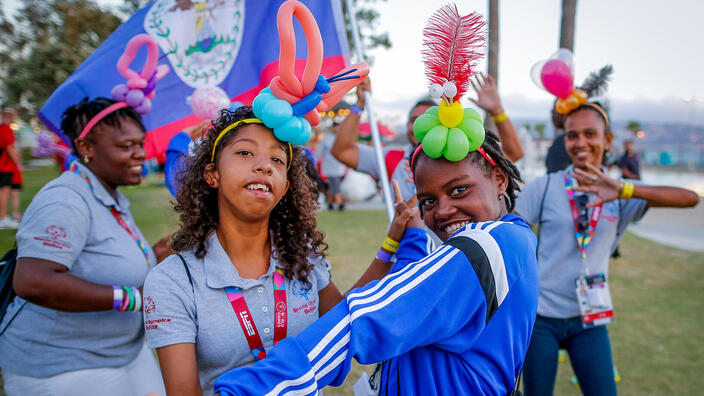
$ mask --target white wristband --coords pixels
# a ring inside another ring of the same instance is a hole
[[[133,309],[134,312],[140,311],[141,310],[142,302],[142,296],[138,288],[136,287],[134,288],[135,294],[135,305]]]
[[[120,287],[113,287],[113,309],[115,310],[119,309],[122,304],[124,300],[124,290]]]

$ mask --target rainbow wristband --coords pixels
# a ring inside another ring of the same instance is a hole
[[[392,254],[389,253],[380,248],[377,254],[376,255],[376,259],[389,263],[392,261]]]
[[[122,305],[122,304],[124,297],[124,292],[120,286],[114,285],[113,286],[113,303],[112,310],[119,310],[119,309]]]
[[[131,287],[123,286],[123,289],[127,292],[128,296],[128,305],[125,310],[126,311],[132,311],[133,308],[135,303],[135,297]]]
[[[398,250],[399,246],[399,242],[392,239],[388,237],[386,237],[382,243],[382,247],[386,249],[389,253],[394,253]]]

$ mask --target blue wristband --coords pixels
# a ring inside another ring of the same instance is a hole
[[[376,258],[385,262],[390,263],[392,260],[392,254],[388,253],[381,249],[377,252]]]
[[[364,111],[365,109],[362,107],[356,105],[352,105],[349,110],[350,110],[350,112],[357,115],[361,115]]]

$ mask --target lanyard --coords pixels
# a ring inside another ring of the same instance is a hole
[[[571,172],[572,168],[570,167],[565,172],[565,188],[569,203],[574,224],[577,242],[582,254],[583,261],[586,261],[586,251],[592,239],[599,220],[603,205],[602,203],[594,207],[590,219],[589,224],[586,230],[580,230],[579,223],[578,224],[579,211],[577,207],[573,187],[573,179],[571,176]]]
[[[120,226],[127,231],[130,236],[136,243],[139,248],[145,256],[148,265],[151,265],[151,261],[148,250],[146,246],[139,237],[135,234],[133,232],[127,224],[114,206],[107,206],[107,207],[111,213],[116,219]],[[86,174],[79,168],[76,161],[73,161],[70,166],[70,171],[73,173],[78,175],[90,184],[90,180]]]
[[[256,360],[264,359],[266,356],[262,341],[242,293],[242,288],[230,286],[225,288],[225,291],[246,338],[252,353]],[[282,269],[277,268],[273,275],[275,317],[274,322],[275,326],[274,333],[274,345],[286,337],[287,329],[287,309],[285,285],[285,280]]]

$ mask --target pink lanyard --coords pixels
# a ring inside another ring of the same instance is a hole
[[[121,216],[115,207],[116,206],[106,206],[109,210],[123,229],[125,229],[130,236],[136,243],[139,248],[145,256],[148,265],[151,265],[151,260],[149,256],[149,253],[147,248],[140,238],[135,234],[133,232]],[[86,174],[80,169],[75,161],[71,163],[69,170],[73,173],[78,175],[90,184],[90,180]]]
[[[256,360],[264,359],[266,355],[261,338],[254,323],[252,316],[244,299],[241,288],[232,286],[225,287],[225,291],[246,338],[251,351]],[[273,275],[275,316],[274,345],[286,337],[287,329],[287,309],[285,285],[285,280],[282,269],[277,268]]]
[[[586,259],[586,251],[591,241],[600,218],[600,214],[603,208],[603,204],[594,207],[592,213],[589,224],[586,230],[580,230],[579,223],[578,224],[579,211],[577,207],[573,187],[574,187],[571,175],[572,166],[565,171],[565,188],[569,203],[574,224],[576,237],[578,245],[581,251],[583,260]]]

